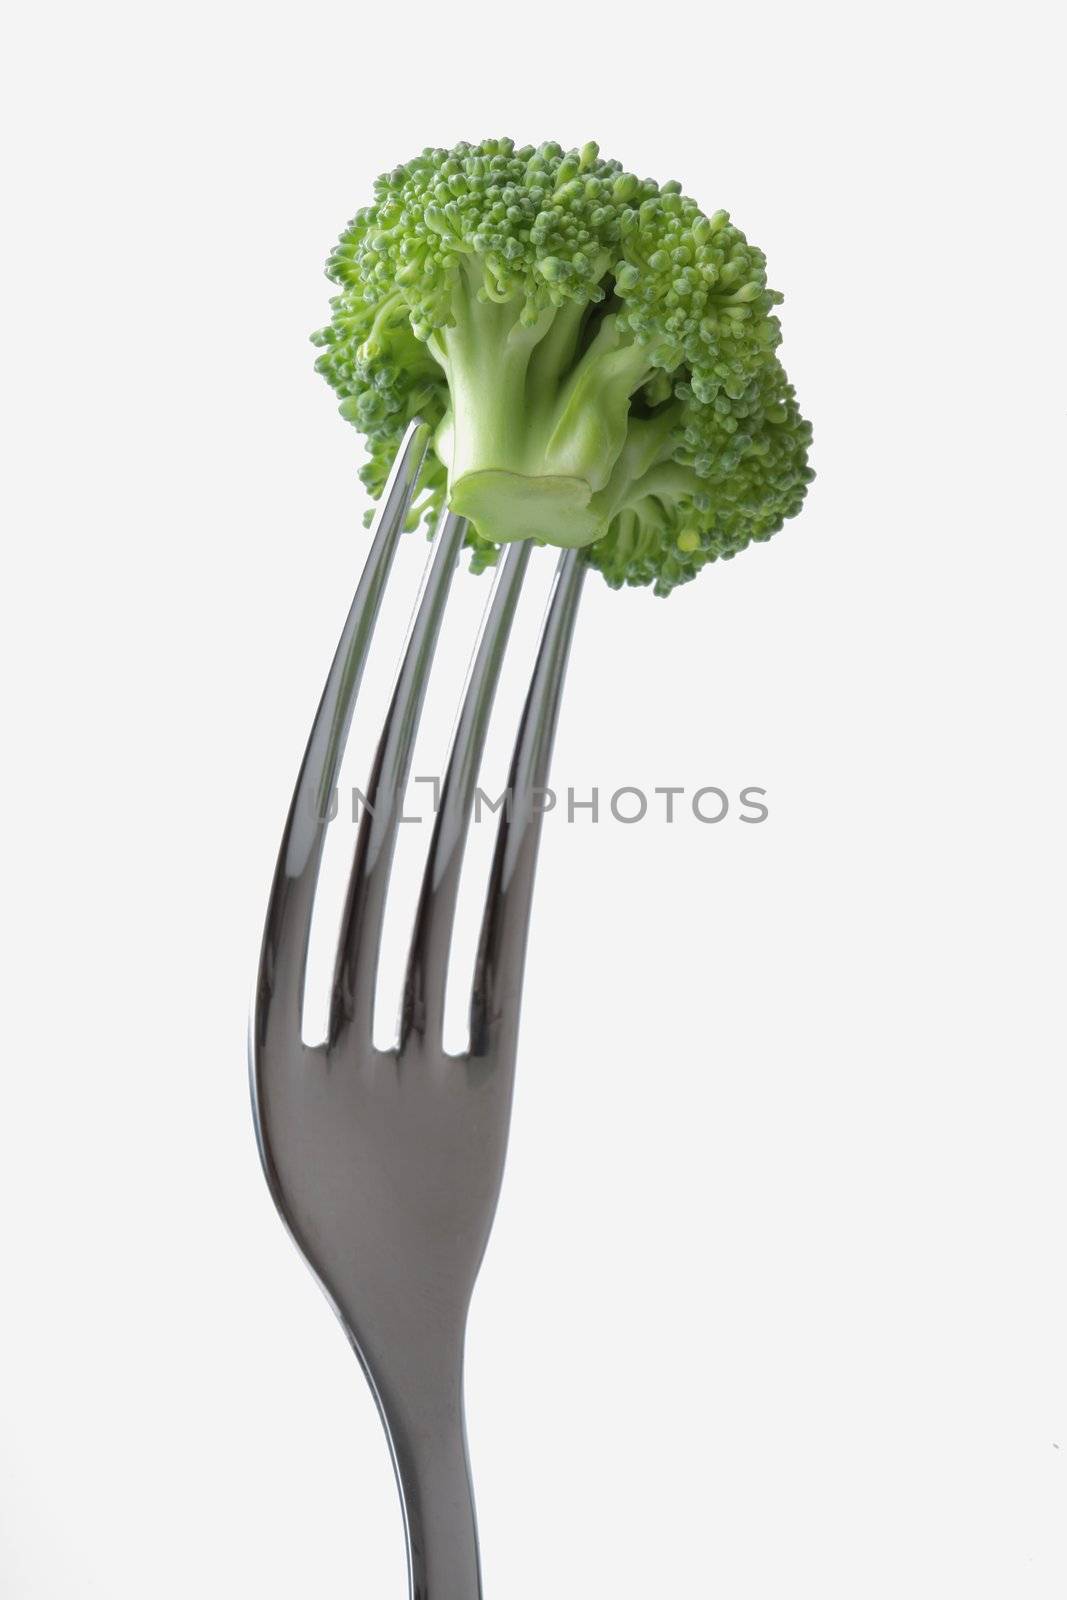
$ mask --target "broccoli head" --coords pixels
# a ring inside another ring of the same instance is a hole
[[[365,435],[369,453],[362,480],[379,495],[409,420],[420,415],[434,430],[411,520],[433,526],[444,505],[469,518],[474,567],[492,564],[501,544],[524,537],[559,546],[581,546],[610,584],[651,584],[664,595],[715,560],[767,539],[800,509],[812,473],[806,465],[810,434],[778,358],[780,295],[766,285],[765,259],[721,210],[708,216],[672,182],[639,179],[589,145],[567,153],[554,143],[518,148],[503,139],[429,150],[377,180],[373,203],[355,215],[330,257],[326,273],[338,287],[329,325],[313,337],[323,351],[316,365],[341,397],[340,412]]]

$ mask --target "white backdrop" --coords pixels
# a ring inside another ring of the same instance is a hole
[[[5,53],[5,547],[1,640],[5,687],[4,1054],[0,1170],[6,1307],[0,1337],[0,1590],[11,1600],[360,1595],[403,1600],[402,1532],[383,1436],[347,1343],[273,1214],[254,1151],[244,1068],[245,1009],[274,852],[304,738],[364,551],[358,436],[337,418],[306,337],[326,316],[325,253],[377,173],[424,146],[496,134],[585,142],[733,212],[786,292],[784,360],[815,427],[817,481],[798,523],[665,601],[587,584],[554,765],[559,786],[762,785],[771,812],[764,826],[547,821],[535,912],[510,1167],[469,1333],[468,1402],[489,1600],[569,1595],[1060,1600],[1067,1584],[1067,1189],[1062,1001],[1062,356],[1053,42],[1043,6],[669,8],[648,17],[568,7],[151,6],[102,2],[20,8]],[[464,648],[487,588],[462,573],[419,771],[440,755]],[[422,553],[408,547],[373,692],[382,695]]]

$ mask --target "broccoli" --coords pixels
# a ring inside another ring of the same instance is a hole
[[[445,505],[468,518],[475,570],[493,563],[502,543],[525,538],[563,547],[580,546],[612,586],[650,584],[663,596],[707,565],[768,538],[799,510],[812,475],[806,463],[810,433],[776,353],[781,330],[773,309],[783,297],[766,286],[765,259],[721,210],[707,217],[674,181],[659,185],[600,157],[596,143],[566,153],[554,142],[522,148],[502,139],[425,151],[376,181],[374,203],[357,213],[330,257],[326,273],[339,288],[329,326],[312,337],[323,351],[315,365],[341,397],[340,413],[365,435],[370,457],[360,476],[374,495],[380,494],[406,425],[419,415],[434,429],[410,522],[433,526]]]

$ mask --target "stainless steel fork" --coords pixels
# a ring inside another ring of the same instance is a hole
[[[468,1306],[494,1217],[507,1143],[526,943],[541,818],[538,792],[546,782],[570,641],[585,569],[577,552],[565,552],[559,563],[515,746],[485,904],[471,999],[469,1051],[459,1058],[444,1053],[442,1034],[446,976],[460,873],[487,724],[529,553],[527,543],[511,546],[501,563],[472,665],[442,785],[411,945],[396,1049],[373,1047],[372,1016],[380,940],[397,828],[428,675],[466,523],[450,514],[437,533],[375,758],[357,838],[337,953],[326,1041],[308,1046],[301,1037],[309,931],[329,808],[382,595],[427,444],[428,428],[412,424],[384,494],[371,548],[327,681],[296,785],[271,892],[252,1012],[249,1053],[256,1135],[268,1184],[284,1222],[335,1309],[373,1390],[388,1436],[403,1507],[412,1600],[478,1600],[482,1589],[463,1409],[463,1355]]]

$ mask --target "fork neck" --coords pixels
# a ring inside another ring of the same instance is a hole
[[[392,1392],[379,1388],[378,1399],[389,1440],[402,1503],[409,1564],[409,1589],[411,1600],[481,1600],[482,1592],[476,1520],[464,1418],[462,1353],[446,1377],[427,1369]]]

